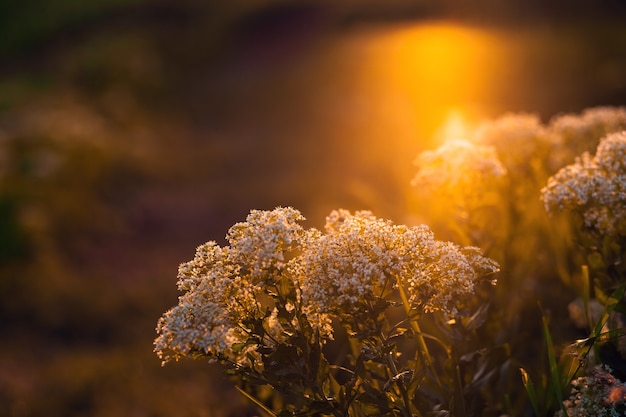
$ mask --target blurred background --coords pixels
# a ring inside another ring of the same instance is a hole
[[[0,416],[254,416],[217,366],[187,361],[162,367],[151,349],[157,318],[177,302],[176,275],[178,264],[192,259],[196,246],[210,239],[223,243],[228,228],[252,210],[294,205],[309,219],[306,226],[322,227],[330,209],[372,209],[377,216],[412,225],[420,220],[419,205],[411,195],[414,157],[422,150],[436,146],[449,129],[512,112],[535,112],[545,121],[560,113],[579,112],[590,106],[626,104],[626,3],[619,0],[483,1],[258,1],[34,0],[27,2],[7,0],[0,3],[0,356]]]

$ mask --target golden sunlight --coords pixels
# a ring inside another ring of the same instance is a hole
[[[364,39],[362,34],[346,43],[342,52],[351,55],[352,69],[350,82],[355,92],[351,95],[360,99],[349,103],[353,113],[339,113],[359,115],[352,126],[359,126],[354,130],[346,130],[342,135],[347,138],[358,137],[358,146],[354,146],[355,140],[348,140],[338,145],[349,149],[350,161],[356,160],[368,167],[384,165],[384,171],[394,190],[403,190],[402,194],[409,195],[412,189],[407,179],[412,177],[415,169],[412,162],[417,154],[423,150],[436,148],[449,139],[466,139],[470,127],[500,111],[494,98],[506,83],[506,72],[501,64],[513,55],[512,49],[505,47],[507,40],[499,37],[497,31],[444,22],[430,22],[385,28],[369,32]],[[386,195],[378,200],[363,192],[372,184],[370,180],[363,188],[353,184],[345,190],[362,204],[374,207],[384,206],[391,212],[402,204]],[[340,162],[343,168],[348,163],[344,157]],[[358,177],[368,179],[366,171]],[[389,201],[386,205],[379,200]]]
[[[497,65],[496,57],[506,56],[506,50],[494,32],[444,22],[399,28],[373,39],[376,62],[369,65],[379,74],[375,79],[382,83],[380,87],[395,96],[386,104],[397,108],[397,95],[401,95],[403,104],[409,107],[415,122],[416,133],[422,141],[433,139],[433,135],[437,134],[437,142],[444,138],[439,137],[443,125],[446,134],[461,135],[466,123],[475,121],[491,110],[484,107],[489,100],[497,73],[502,65]],[[384,113],[394,112],[391,108]]]
[[[452,109],[446,114],[444,124],[439,128],[435,134],[435,138],[437,141],[442,143],[449,140],[466,140],[468,135],[469,128],[464,115],[459,109]]]

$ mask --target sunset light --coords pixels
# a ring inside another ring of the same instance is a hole
[[[496,58],[502,50],[502,46],[493,33],[451,23],[439,22],[398,29],[382,37],[374,42],[386,51],[386,56],[379,56],[378,64],[382,73],[380,79],[387,89],[403,94],[419,124],[418,132],[425,135],[432,134],[444,125],[455,130],[447,133],[460,133],[459,129],[464,118],[471,119],[479,117],[484,110],[484,104],[490,96],[493,86],[490,82],[500,70],[496,64]]]
[[[454,140],[461,140],[466,139],[469,134],[468,130],[469,128],[462,112],[456,109],[452,109],[447,114],[444,122],[441,126],[435,133],[435,138],[441,141]]]

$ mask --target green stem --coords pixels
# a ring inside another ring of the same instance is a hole
[[[392,352],[388,352],[385,356],[390,370],[392,375],[391,377],[398,386],[405,406],[404,410],[401,410],[403,414],[407,417],[412,417],[413,415],[411,411],[411,402],[406,388],[404,382],[400,378],[396,379],[399,374]],[[380,337],[384,344],[386,343],[386,339],[381,333]]]
[[[456,410],[461,414],[458,414],[459,417],[465,417],[467,414],[465,403],[465,399],[463,393],[463,388],[459,365],[457,363],[455,371],[455,379],[457,394],[460,399],[456,402],[460,410]]]
[[[415,331],[418,343],[418,346],[422,356],[424,359],[427,366],[432,366],[432,359],[418,323],[417,321],[410,318],[411,308],[409,303],[408,298],[400,280],[399,277],[396,277],[397,284],[404,308],[406,314],[413,330]]]
[[[405,407],[402,413],[407,417],[412,417],[411,410],[411,405],[407,390],[403,382],[399,379],[394,379],[398,375],[398,371],[392,356],[390,352],[386,356],[393,374],[393,378],[397,384],[401,393]]]
[[[399,276],[396,276],[397,286],[401,297],[405,312],[412,328],[414,331],[417,339],[420,358],[422,359],[426,367],[431,369],[433,376],[440,388],[443,386],[438,377],[436,369],[433,366],[433,361],[423,335],[421,329],[417,320],[411,318],[411,307],[407,296]]]

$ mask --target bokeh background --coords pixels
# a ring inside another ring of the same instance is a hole
[[[415,200],[410,186],[416,153],[436,146],[449,129],[512,112],[535,112],[545,121],[560,113],[579,112],[590,106],[626,104],[626,3],[619,1],[386,1],[261,1],[31,0],[0,2],[0,416],[229,416],[254,415],[216,365],[187,361],[162,367],[152,350],[156,320],[177,301],[176,272],[178,264],[192,258],[196,246],[210,239],[223,243],[227,229],[251,210],[293,205],[309,219],[307,226],[321,227],[331,208],[369,209],[381,217],[412,224],[420,221],[420,206],[429,202]]]

